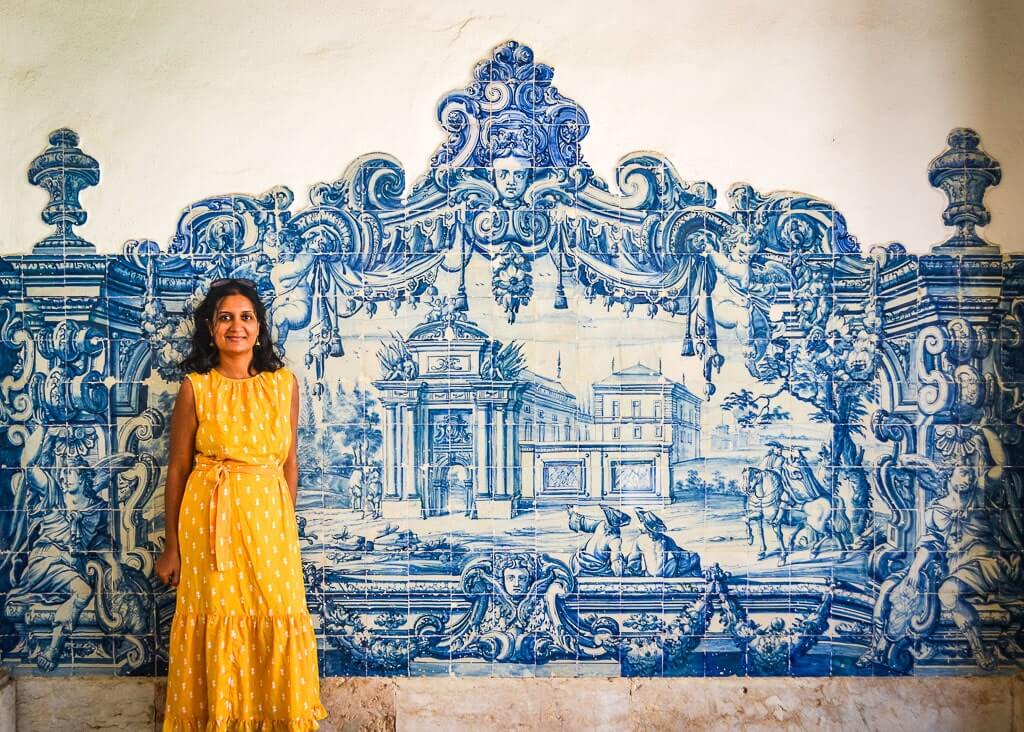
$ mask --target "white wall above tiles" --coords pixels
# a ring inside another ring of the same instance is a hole
[[[988,151],[1011,173],[987,195],[993,221],[986,235],[1009,251],[1024,249],[1014,202],[1024,199],[1024,94],[1024,54],[1018,41],[1024,28],[1024,5],[1012,1],[820,2],[565,1],[471,2],[281,2],[149,3],[114,0],[84,3],[6,2],[0,10],[0,126],[7,144],[0,146],[0,253],[26,252],[47,230],[37,216],[47,197],[26,182],[26,168],[56,127],[73,127],[104,170],[101,185],[82,196],[90,220],[81,233],[103,251],[116,252],[127,238],[168,239],[182,207],[205,196],[229,192],[261,192],[278,183],[300,192],[315,181],[335,179],[357,154],[385,150],[400,159],[411,177],[419,175],[442,136],[433,116],[440,95],[469,81],[467,59],[477,59],[510,37],[533,47],[538,61],[555,67],[558,89],[587,108],[593,126],[583,146],[586,159],[606,178],[621,157],[635,150],[658,150],[674,162],[683,178],[709,180],[720,189],[744,179],[760,190],[803,190],[836,203],[863,244],[900,241],[917,253],[946,237],[939,217],[946,202],[925,180],[926,163],[942,150],[947,130],[962,125],[978,130]]]

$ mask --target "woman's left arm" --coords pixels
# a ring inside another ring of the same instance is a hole
[[[293,375],[293,381],[290,419],[292,438],[288,456],[283,467],[285,477],[292,499],[293,508],[296,505],[298,482],[297,445],[297,433],[299,414],[299,393],[297,376]]]

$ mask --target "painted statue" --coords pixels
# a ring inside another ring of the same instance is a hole
[[[20,604],[59,603],[52,621],[52,636],[48,646],[40,650],[34,660],[41,670],[51,671],[58,665],[64,644],[75,629],[83,612],[93,599],[96,587],[85,564],[89,558],[101,558],[106,566],[105,586],[114,590],[121,585],[122,567],[116,556],[109,528],[110,505],[97,493],[88,462],[79,455],[61,457],[63,464],[52,472],[34,468],[29,470],[26,483],[29,494],[28,537],[35,537],[27,556],[27,564],[7,598],[6,608]]]
[[[875,611],[872,645],[860,660],[861,665],[877,662],[898,668],[909,667],[910,646],[919,646],[934,631],[944,614],[949,617],[963,636],[979,668],[992,669],[997,662],[981,638],[979,616],[974,601],[1024,599],[1024,573],[1022,547],[1003,531],[998,510],[993,510],[992,501],[1002,497],[1004,476],[1002,449],[996,436],[988,430],[972,431],[963,438],[966,461],[947,474],[920,466],[921,481],[930,482],[937,476],[946,478],[946,493],[935,498],[926,507],[911,566],[882,583]]]
[[[657,577],[700,576],[702,571],[698,553],[685,550],[666,534],[667,527],[661,518],[652,512],[638,507],[635,511],[641,528],[641,533],[635,540],[626,558],[627,571],[631,575]]]
[[[621,527],[629,524],[631,520],[628,514],[601,503],[604,519],[589,518],[576,511],[573,505],[567,505],[569,530],[590,535],[583,544],[574,552],[570,565],[575,575],[620,576],[625,575],[625,562],[622,551]]]

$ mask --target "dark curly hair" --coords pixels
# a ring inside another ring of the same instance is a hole
[[[194,313],[194,326],[190,354],[179,364],[185,373],[194,372],[207,373],[220,363],[220,354],[218,348],[213,344],[210,326],[215,314],[217,307],[224,297],[231,295],[242,295],[252,303],[259,324],[258,345],[254,346],[252,362],[249,369],[255,373],[276,371],[285,365],[277,352],[272,340],[267,318],[266,308],[253,284],[248,280],[231,279],[219,282],[211,288]]]

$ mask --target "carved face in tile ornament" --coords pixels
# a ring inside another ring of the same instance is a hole
[[[952,472],[948,485],[950,492],[955,495],[963,501],[969,500],[972,496],[974,491],[976,479],[975,470],[968,466],[961,465],[956,467]]]
[[[532,584],[536,578],[537,568],[529,556],[520,554],[498,555],[495,564],[495,575],[500,579],[503,589],[513,598],[518,598],[528,593]]]
[[[531,573],[529,569],[525,567],[513,567],[504,568],[502,579],[505,590],[512,596],[519,596],[524,594],[528,591],[531,581]]]
[[[493,166],[494,184],[498,191],[504,205],[518,205],[530,182],[530,159],[520,156],[510,155],[495,159]]]
[[[522,204],[522,198],[532,180],[537,150],[545,147],[543,130],[519,111],[510,111],[484,123],[481,132],[481,144],[491,158],[492,182],[498,193],[502,207],[515,208]]]

